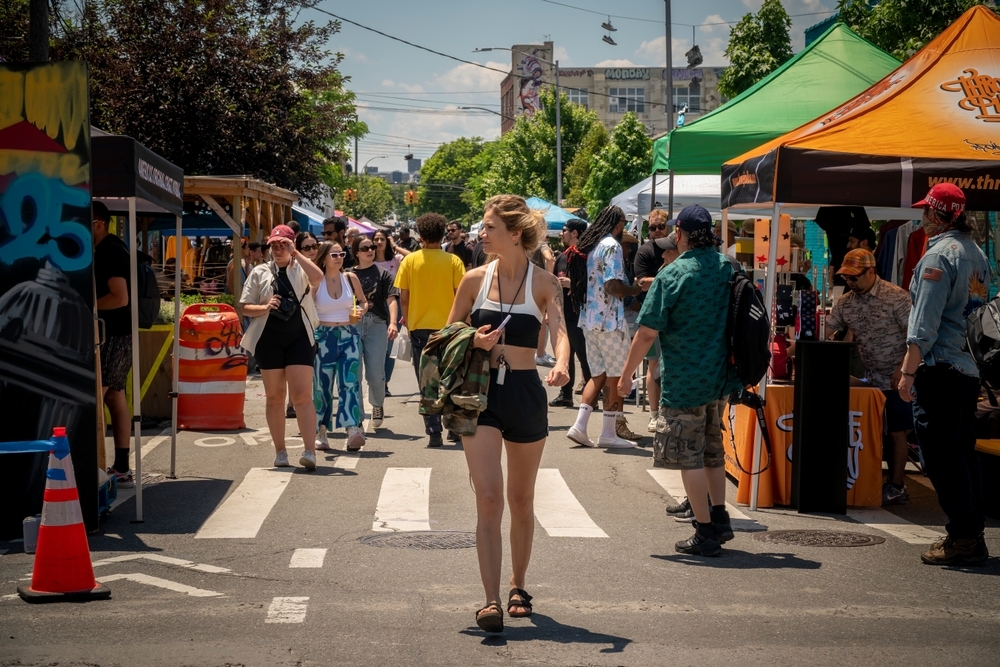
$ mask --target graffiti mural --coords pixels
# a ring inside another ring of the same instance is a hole
[[[1,440],[31,440],[49,438],[55,425],[68,428],[76,470],[96,470],[96,390],[90,202],[90,144],[87,71],[84,63],[0,64],[0,418],[5,425]],[[6,457],[0,473],[0,487],[15,486],[9,497],[15,508],[0,500],[0,533],[26,515],[14,494],[33,497],[33,464]],[[80,483],[81,501],[91,492],[90,486]]]
[[[543,70],[541,63],[534,54],[524,54],[520,62],[519,68],[521,72],[519,94],[523,114],[529,117],[542,108],[539,95],[542,84]]]

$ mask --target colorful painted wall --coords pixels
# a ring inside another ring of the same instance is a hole
[[[84,62],[34,64],[0,63],[0,421],[4,426],[0,439],[11,441],[49,438],[54,426],[67,426],[87,529],[96,529],[96,464],[96,391],[90,195],[90,146],[88,76]],[[20,522],[28,514],[40,511],[46,456],[6,455],[0,466],[0,538],[20,531]]]

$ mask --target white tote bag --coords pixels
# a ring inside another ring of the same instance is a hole
[[[407,328],[403,327],[395,340],[393,346],[390,357],[398,361],[411,361],[412,357],[412,348]]]

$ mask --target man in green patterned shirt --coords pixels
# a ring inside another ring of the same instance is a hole
[[[677,225],[678,258],[658,273],[648,292],[638,319],[639,330],[633,339],[621,379],[622,384],[629,383],[651,343],[658,337],[661,348],[661,393],[654,445],[654,465],[680,469],[685,489],[695,516],[696,532],[692,537],[675,545],[677,552],[715,557],[721,553],[721,544],[733,538],[730,520],[725,508],[726,482],[721,427],[726,397],[741,386],[728,361],[725,333],[734,266],[717,248],[720,241],[712,232],[712,220],[708,210],[693,204],[680,212]]]

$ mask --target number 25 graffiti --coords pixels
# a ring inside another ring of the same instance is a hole
[[[7,237],[0,247],[0,261],[11,265],[15,260],[27,257],[46,259],[66,273],[86,268],[91,264],[90,249],[92,239],[90,230],[79,222],[63,221],[62,214],[64,205],[83,207],[90,205],[89,191],[67,186],[60,180],[47,178],[41,174],[31,173],[19,177],[9,186],[0,203],[0,210],[5,221]],[[75,253],[68,255],[62,251],[75,245]],[[61,247],[59,240],[65,240]]]

